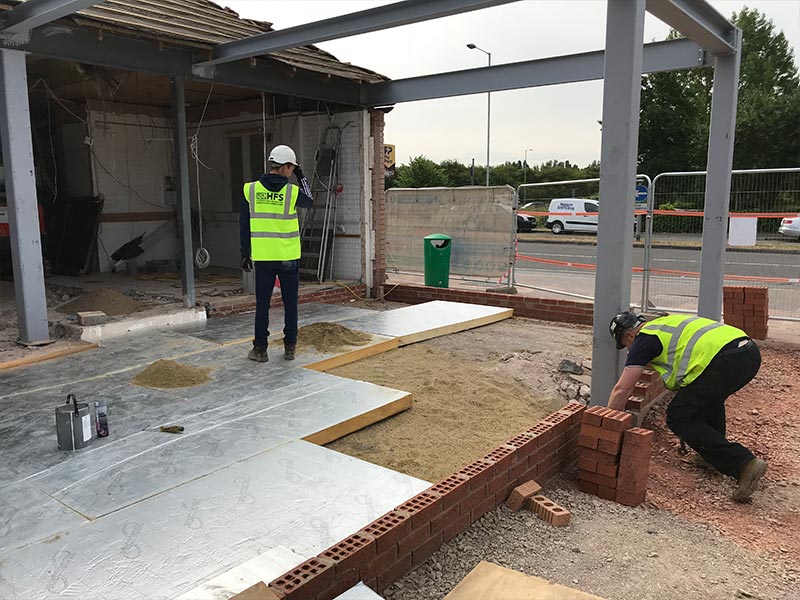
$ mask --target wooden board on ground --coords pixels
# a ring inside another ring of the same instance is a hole
[[[325,372],[338,367],[366,358],[380,354],[399,347],[399,339],[394,338],[386,340],[382,340],[339,355],[330,357],[317,362],[306,365],[305,368],[321,372]]]
[[[64,348],[56,349],[50,352],[32,355],[18,359],[8,361],[4,362],[0,362],[0,371],[29,365],[49,360],[63,357],[88,350],[99,347],[97,343],[80,342]]]
[[[487,562],[482,561],[444,598],[447,600],[604,600],[600,597],[567,587],[533,576],[528,575]]]
[[[411,407],[412,403],[411,393],[401,398],[372,410],[364,413],[303,438],[304,441],[319,445],[325,445],[361,429],[399,413]]]

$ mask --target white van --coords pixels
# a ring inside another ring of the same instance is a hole
[[[558,198],[551,201],[548,211],[549,215],[545,225],[555,234],[559,234],[565,231],[588,232],[597,233],[599,205],[598,200],[569,198]]]

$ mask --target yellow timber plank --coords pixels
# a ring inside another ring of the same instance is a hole
[[[400,337],[400,346],[408,345],[414,343],[475,328],[504,320],[513,316],[513,309],[506,309],[504,311],[489,315],[423,331]]]
[[[481,561],[443,600],[598,600],[604,600],[600,597],[554,583],[537,577],[531,576],[487,562]]]
[[[20,367],[70,355],[99,347],[97,343],[83,343],[81,344],[72,346],[51,352],[42,354],[37,354],[18,359],[0,363],[0,371]]]
[[[305,366],[308,369],[323,372],[369,357],[377,355],[399,347],[399,338],[391,338],[367,345],[348,352],[319,361]]]
[[[302,440],[319,445],[324,445],[341,438],[349,434],[364,428],[372,424],[399,413],[411,407],[412,401],[411,394],[407,394],[397,400],[347,420],[305,437]]]

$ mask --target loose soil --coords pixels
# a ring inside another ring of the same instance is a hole
[[[385,597],[394,600],[441,600],[479,560],[488,560],[614,600],[672,599],[695,600],[746,598],[799,600],[800,590],[800,470],[800,430],[795,416],[800,408],[800,392],[796,374],[800,369],[800,348],[775,348],[764,342],[762,370],[753,382],[727,402],[729,437],[745,444],[770,464],[767,477],[749,505],[736,504],[729,498],[735,483],[727,477],[702,470],[676,452],[677,441],[664,424],[664,405],[652,410],[644,426],[655,430],[656,444],[652,460],[648,502],[635,510],[578,492],[573,471],[550,483],[545,493],[572,511],[574,520],[567,528],[551,528],[528,513],[512,513],[503,507],[487,515],[388,590]],[[437,481],[482,455],[560,406],[558,365],[564,357],[579,363],[591,355],[591,330],[516,318],[480,328],[419,343],[333,370],[334,374],[410,391],[414,399],[412,409],[330,444],[330,448],[430,481]]]
[[[320,322],[302,327],[298,330],[298,344],[302,347],[314,347],[318,352],[325,353],[335,352],[351,346],[362,346],[366,344],[372,339],[370,335],[352,330],[335,323]]]
[[[133,378],[132,382],[136,385],[160,389],[169,389],[191,387],[204,384],[212,379],[208,376],[212,368],[197,368],[183,365],[172,360],[161,359],[151,364]]]
[[[129,297],[108,288],[98,288],[85,293],[75,299],[57,307],[57,311],[66,314],[73,314],[84,311],[101,311],[110,316],[125,316],[145,307],[143,304]]]

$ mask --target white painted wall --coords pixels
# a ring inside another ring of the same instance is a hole
[[[133,114],[118,114],[90,111],[88,133],[91,143],[91,160],[93,176],[94,194],[104,196],[104,213],[162,212],[173,210],[174,195],[165,192],[165,177],[172,175],[172,132],[167,119]],[[142,262],[151,259],[175,259],[179,249],[177,227],[173,219],[170,226],[158,221],[114,223],[101,223],[98,239],[100,271],[109,271],[111,266],[109,257],[120,246],[143,233],[150,234],[161,227],[159,234],[152,244],[138,260]]]

